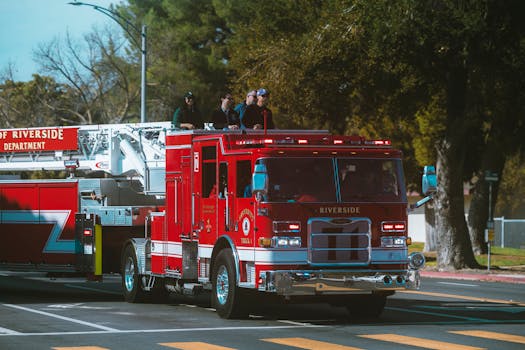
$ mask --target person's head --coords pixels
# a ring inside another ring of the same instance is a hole
[[[246,96],[246,103],[247,105],[251,105],[255,103],[256,103],[257,97],[257,92],[256,90],[252,90],[248,92]]]
[[[190,106],[192,106],[195,102],[195,98],[194,94],[190,91],[184,95],[184,97],[185,103]]]
[[[262,88],[261,87],[258,91],[257,89],[257,105],[262,106],[266,105],[268,103],[269,97],[269,93],[266,89]]]
[[[234,102],[233,96],[229,93],[225,93],[221,98],[221,108],[224,110],[230,109],[233,106]]]

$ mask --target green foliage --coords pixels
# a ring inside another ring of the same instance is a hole
[[[219,97],[226,89],[228,70],[227,64],[228,56],[225,46],[225,42],[231,35],[230,29],[225,26],[225,21],[215,14],[215,9],[211,2],[202,0],[166,1],[142,1],[134,0],[130,2],[129,8],[121,7],[120,11],[124,13],[131,11],[137,15],[138,23],[142,18],[148,26],[148,80],[152,85],[149,89],[149,101],[154,99],[155,103],[150,103],[150,120],[163,120],[171,119],[173,112],[182,101],[184,93],[191,90],[197,97],[197,102],[201,104],[201,108],[206,114],[218,105]]]
[[[33,79],[27,82],[15,82],[11,80],[5,80],[0,86],[0,128],[25,127],[32,127],[50,125],[62,125],[61,118],[65,113],[71,98],[70,90],[67,85],[58,83],[52,78],[34,74]]]
[[[523,154],[520,152],[506,161],[504,173],[507,175],[501,179],[501,182],[499,187],[498,200],[496,204],[495,213],[498,216],[504,216],[507,218],[516,218],[520,219],[525,217],[525,163],[523,158]]]

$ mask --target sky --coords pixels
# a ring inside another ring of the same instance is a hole
[[[48,43],[57,37],[65,38],[67,31],[75,39],[81,40],[83,35],[92,31],[94,27],[103,28],[108,25],[113,25],[113,20],[89,6],[72,6],[67,3],[75,0],[0,0],[0,72],[4,72],[10,62],[14,64],[14,80],[19,81],[27,81],[32,79],[32,74],[37,73],[39,68],[37,64],[33,59],[33,51],[37,49],[38,45]],[[123,2],[119,0],[87,0],[83,2],[108,8],[111,4],[117,4]]]

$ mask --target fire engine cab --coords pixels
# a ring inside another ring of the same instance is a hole
[[[265,293],[279,295],[286,299],[310,297],[314,300],[345,306],[353,314],[376,316],[382,312],[387,297],[400,289],[420,287],[419,269],[425,264],[421,253],[408,254],[407,219],[407,203],[401,151],[393,149],[388,140],[366,140],[357,136],[336,136],[324,131],[257,130],[233,131],[195,130],[168,134],[166,138],[166,200],[164,209],[151,214],[151,231],[143,238],[132,239],[124,249],[122,277],[126,301],[135,302],[141,300],[157,286],[173,292],[192,294],[211,288],[212,303],[221,317],[226,318],[247,316],[249,299]]]
[[[170,123],[146,123],[69,127],[0,130],[0,171],[41,170],[97,171],[100,177],[41,180],[0,180],[0,268],[8,270],[71,271],[97,276],[107,272],[121,272],[125,300],[137,302],[169,292],[195,295],[203,291],[210,291],[212,302],[221,318],[246,317],[252,299],[273,294],[287,300],[305,299],[346,306],[351,314],[375,317],[382,312],[387,297],[400,289],[420,287],[419,269],[425,264],[421,253],[408,254],[407,203],[401,151],[392,148],[388,140],[367,140],[358,136],[336,136],[324,131],[278,130],[173,130]],[[424,182],[429,193],[435,188],[435,172],[430,168]]]

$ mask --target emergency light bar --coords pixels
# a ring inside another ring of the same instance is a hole
[[[290,137],[286,137],[282,139],[272,139],[270,138],[238,140],[234,143],[239,146],[257,146],[286,144],[291,145],[295,144],[300,145],[341,145],[362,146],[391,147],[391,141],[386,139],[372,140],[366,140],[361,137],[353,137],[349,136],[347,137],[333,139],[326,137],[321,139],[317,138],[309,139],[304,138],[296,139]]]

